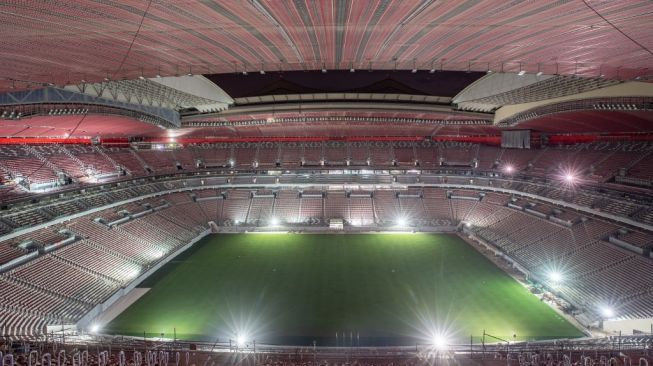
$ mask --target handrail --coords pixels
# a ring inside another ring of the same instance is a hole
[[[113,202],[109,204],[93,208],[67,216],[62,217],[34,226],[11,232],[0,237],[0,241],[8,240],[21,235],[97,212],[144,199],[172,193],[185,192],[207,189],[268,188],[287,188],[294,189],[330,185],[329,183],[291,183],[253,184],[249,179],[247,183],[232,183],[186,187],[170,189]],[[413,182],[409,183],[395,183],[387,184],[370,182],[369,185],[376,186],[390,186],[394,188],[410,187],[433,188],[468,189],[490,192],[498,192],[525,197],[580,211],[592,216],[600,217],[649,231],[653,231],[653,225],[642,223],[629,218],[595,210],[590,208],[567,202],[516,190],[491,186],[482,186],[470,184],[428,183]],[[350,184],[365,184],[361,182],[354,182]],[[347,185],[351,183],[344,182],[339,184]],[[241,176],[245,178],[254,176]]]

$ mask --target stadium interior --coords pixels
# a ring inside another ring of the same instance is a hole
[[[653,3],[646,0],[503,1],[499,0],[305,0],[192,1],[170,0],[67,1],[58,2],[20,1],[0,3],[0,358],[4,365],[138,366],[243,365],[389,365],[649,366],[653,358]]]

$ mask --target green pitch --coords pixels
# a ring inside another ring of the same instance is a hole
[[[429,343],[436,332],[445,335],[449,342],[468,343],[471,334],[477,342],[483,331],[505,339],[538,339],[582,336],[582,333],[457,236],[436,234],[362,234],[340,235],[304,234],[227,234],[209,236],[168,264],[139,286],[152,289],[104,328],[103,332],[127,335],[172,336],[174,328],[178,339],[214,341],[246,337],[261,343],[310,344],[315,340],[321,345],[387,345]]]

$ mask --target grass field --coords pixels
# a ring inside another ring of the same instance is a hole
[[[315,339],[319,345],[335,345],[338,332],[338,344],[385,345],[428,343],[436,332],[451,342],[468,343],[470,335],[479,336],[484,332],[504,338],[533,339],[582,336],[579,331],[461,239],[453,235],[430,234],[362,234],[340,235],[304,234],[234,234],[209,236],[168,264],[139,286],[152,289],[104,328],[103,332],[130,335],[158,335],[162,333],[171,338],[174,327],[178,338],[193,340],[223,340],[240,336],[266,343],[309,344]]]

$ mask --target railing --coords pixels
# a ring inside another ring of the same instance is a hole
[[[183,181],[182,188],[171,188],[165,189],[155,186],[155,193],[142,195],[129,193],[130,199],[101,206],[89,208],[86,212],[80,208],[79,212],[65,216],[44,224],[21,230],[23,233],[53,224],[58,220],[67,220],[100,210],[112,207],[146,197],[151,197],[172,192],[211,188],[229,189],[243,188],[320,187],[328,185],[340,185],[344,187],[349,185],[366,186],[372,189],[393,187],[394,190],[410,186],[418,188],[431,187],[473,189],[483,191],[501,192],[547,202],[563,207],[567,207],[591,216],[598,216],[630,226],[634,226],[649,231],[653,231],[653,226],[638,222],[632,218],[596,210],[559,199],[553,199],[542,195],[530,194],[525,188],[541,187],[551,188],[551,182],[544,180],[540,182],[534,181],[529,182],[507,177],[500,177],[494,172],[457,171],[460,173],[470,173],[459,175],[466,180],[452,181],[452,174],[429,174],[428,170],[419,175],[409,174],[401,174],[402,170],[395,170],[392,175],[387,171],[379,171],[375,174],[366,175],[360,174],[337,174],[321,175],[321,180],[306,180],[301,171],[280,176],[288,178],[286,182],[252,183],[253,179],[265,177],[264,172],[251,172],[241,171],[243,179],[241,183],[228,182],[233,174],[199,175],[201,174],[166,176],[159,179],[149,178],[134,179],[128,187],[123,184],[114,186],[115,192],[147,184],[154,185],[159,182],[174,181]],[[622,195],[615,191],[615,198],[605,197],[611,192],[604,189],[601,196],[592,192],[578,188],[573,195],[584,194],[593,199],[601,198],[621,204],[625,203]],[[451,183],[421,183],[428,177],[448,178]],[[647,204],[646,196],[632,196],[639,201],[628,203],[637,207]],[[62,202],[48,202],[41,205],[30,205],[30,210]],[[219,179],[227,178],[226,182],[209,183],[208,179]],[[94,193],[87,188],[83,194],[86,197],[93,197]],[[392,178],[397,176],[405,178],[400,183],[396,182],[392,183]],[[446,169],[445,173],[455,173],[456,171]],[[97,194],[105,194],[107,190],[97,191]],[[71,196],[66,199],[75,199],[79,196]],[[503,183],[511,188],[502,188]],[[511,187],[517,183],[516,188]],[[6,235],[2,239],[8,239]]]

